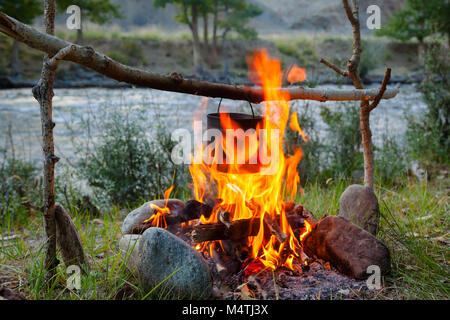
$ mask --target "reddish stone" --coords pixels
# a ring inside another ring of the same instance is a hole
[[[375,237],[366,231],[353,224],[344,218],[335,216],[328,216],[320,220],[314,227],[310,234],[305,237],[303,244],[305,253],[310,257],[315,256],[329,262],[342,273],[353,278],[360,279],[364,279],[371,275],[366,272],[369,265],[376,265],[380,267],[381,274],[387,274],[390,270],[390,255],[389,251],[385,245]]]

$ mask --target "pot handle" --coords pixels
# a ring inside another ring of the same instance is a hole
[[[250,101],[246,101],[249,103],[252,113],[252,117],[255,118],[254,111],[253,107]],[[218,105],[217,112],[218,113],[220,113],[220,109],[223,98],[221,98]]]

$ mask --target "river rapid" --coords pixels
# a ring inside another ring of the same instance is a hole
[[[152,129],[158,122],[165,126],[170,131],[180,128],[191,129],[194,116],[200,112],[205,98],[191,95],[140,88],[109,89],[105,88],[84,88],[82,89],[55,89],[55,95],[53,101],[53,118],[56,125],[54,130],[55,140],[55,152],[63,161],[76,158],[74,150],[73,141],[81,142],[88,137],[87,133],[79,125],[82,118],[86,120],[98,114],[100,110],[110,110],[114,109],[134,115],[138,115],[148,119],[149,129],[147,134],[151,137],[153,133]],[[27,160],[40,160],[42,156],[41,145],[41,129],[39,105],[32,95],[31,88],[0,90],[0,148],[10,147],[8,129],[10,124],[16,155]],[[426,107],[421,94],[414,85],[401,85],[399,94],[395,98],[387,100],[382,100],[378,107],[371,113],[371,125],[374,143],[380,145],[385,134],[401,140],[406,129],[406,116],[411,115],[418,115],[425,111]],[[291,103],[291,108],[301,114],[307,109],[315,121],[315,129],[321,138],[327,135],[327,127],[322,121],[320,115],[320,107],[323,103],[315,101],[296,101]],[[251,112],[248,103],[223,99],[221,111]],[[216,112],[219,99],[207,99],[206,113]],[[342,108],[342,102],[325,102],[331,109]],[[256,113],[261,110],[262,105],[254,105]],[[95,127],[89,135],[95,141]],[[336,88],[335,84],[321,87],[328,88]],[[352,88],[349,86],[341,86],[341,88]],[[206,115],[200,115],[205,121]]]

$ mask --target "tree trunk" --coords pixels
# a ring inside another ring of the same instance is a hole
[[[55,269],[58,264],[56,256],[56,221],[54,215],[55,208],[54,185],[54,163],[58,160],[54,155],[53,129],[54,125],[52,118],[52,106],[54,71],[49,68],[48,62],[50,58],[48,54],[45,54],[42,69],[41,78],[38,83],[33,89],[33,95],[40,104],[40,108],[43,143],[44,172],[43,187],[43,204],[44,226],[46,234],[46,248],[45,267],[47,271],[47,279],[52,278],[55,273]],[[47,34],[54,35],[55,0],[45,0],[44,22]]]
[[[204,42],[203,49],[203,55],[205,59],[205,61],[208,65],[208,67],[211,67],[214,61],[214,56],[213,51],[212,53],[210,49],[209,38],[209,25],[208,14],[207,12],[203,12],[203,44]]]
[[[213,50],[214,54],[217,54],[217,36],[218,18],[218,0],[215,0],[214,14],[213,21],[213,35],[212,42]]]
[[[423,38],[419,38],[418,49],[418,64],[421,66],[423,66],[425,61],[425,47]]]
[[[202,67],[203,63],[202,62],[202,58],[200,40],[198,30],[198,14],[197,5],[193,3],[191,7],[192,11],[192,26],[191,30],[193,35],[193,62],[195,70],[198,71],[198,69]]]
[[[228,78],[229,72],[229,55],[226,45],[227,47],[227,39],[226,41],[227,34],[229,30],[227,26],[224,31],[222,35],[222,45],[221,43],[222,50],[222,54],[224,61],[224,73]]]
[[[75,42],[77,44],[82,44],[83,40],[83,32],[81,26],[80,29],[77,29],[77,36]]]
[[[372,136],[370,126],[370,107],[368,102],[362,101],[360,105],[360,127],[362,138],[363,153],[364,157],[364,184],[369,187],[373,189],[374,181],[373,157],[372,142]]]
[[[352,8],[349,7],[347,0],[343,0],[343,4],[349,19],[352,25],[353,33],[353,50],[352,55],[347,64],[348,74],[353,83],[354,87],[358,89],[362,89],[365,88],[358,72],[358,67],[360,60],[360,56],[362,52],[360,28],[358,1],[352,0]],[[360,128],[362,137],[362,141],[364,160],[364,185],[373,189],[374,172],[373,165],[372,143],[370,125],[370,104],[366,101],[360,101]]]
[[[20,69],[19,50],[20,42],[16,40],[13,40],[12,50],[11,59],[11,73],[12,77],[16,77],[19,76],[21,70]]]
[[[209,50],[209,29],[208,31],[209,26],[208,15],[205,11],[203,14],[203,38],[204,46],[205,58],[208,54]]]
[[[222,41],[221,46],[222,54],[224,61],[224,73],[228,78],[229,72],[229,55],[228,51],[226,47],[227,43],[227,35],[229,31],[230,30],[228,26],[226,26],[223,31],[222,36]],[[225,11],[225,19],[228,20],[229,16],[228,6],[225,3],[224,13]]]
[[[39,103],[40,107],[44,167],[43,186],[43,204],[42,208],[44,219],[44,226],[46,237],[45,265],[47,281],[52,279],[56,272],[56,268],[59,262],[56,257],[57,229],[57,223],[55,217],[54,171],[54,165],[60,159],[54,155],[54,148],[53,129],[55,124],[52,120],[52,105],[54,78],[58,63],[65,56],[77,48],[73,45],[60,49],[52,58],[49,54],[45,54],[41,74],[41,78],[32,91],[35,98]],[[55,0],[45,0],[44,22],[47,34],[54,35],[55,4]]]
[[[83,40],[83,24],[82,20],[83,14],[82,16],[82,11],[79,13],[81,14],[80,27],[81,28],[77,29],[77,36],[75,42],[77,44],[82,44]],[[81,8],[80,10],[82,10]]]
[[[376,108],[385,92],[387,84],[390,78],[391,73],[391,69],[387,68],[381,87],[375,99],[370,103],[366,100],[361,100],[360,105],[360,126],[364,159],[364,185],[373,189],[374,181],[374,166],[372,144],[372,136],[370,128],[370,112]],[[352,26],[353,32],[353,49],[351,58],[347,61],[347,71],[343,70],[322,58],[320,62],[325,64],[336,72],[351,79],[353,84],[356,89],[361,90],[365,88],[358,72],[358,67],[360,60],[360,56],[362,51],[359,16],[358,2],[355,0],[351,0],[352,5],[351,8],[347,0],[342,0],[347,17]]]

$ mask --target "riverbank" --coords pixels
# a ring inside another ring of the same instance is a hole
[[[319,63],[321,57],[343,66],[351,52],[351,39],[344,37],[328,37],[323,35],[318,37],[271,38],[248,41],[240,39],[230,39],[218,54],[216,59],[199,73],[192,70],[192,41],[183,38],[166,40],[151,38],[87,38],[83,44],[91,46],[97,50],[124,64],[161,74],[180,73],[187,79],[192,78],[221,83],[248,84],[246,56],[255,50],[265,48],[273,56],[280,58],[285,69],[294,64],[305,68],[307,72],[306,86],[313,86],[323,84],[349,84],[349,80],[338,76],[331,70]],[[395,84],[408,84],[421,82],[424,77],[422,68],[418,64],[418,45],[414,43],[403,43],[391,42],[382,38],[369,37],[364,42],[364,48],[360,65],[360,69],[365,85],[382,82],[385,68],[390,66],[393,70],[390,83]],[[11,54],[12,40],[0,35],[0,51],[5,52],[0,58],[0,89],[25,88],[32,87],[39,79],[42,61],[42,53],[21,45],[19,53],[21,64],[20,77],[13,77],[9,62]],[[58,69],[55,82],[55,88],[88,88],[92,87],[113,88],[131,87],[131,85],[110,79],[93,71],[70,62],[64,62]]]

